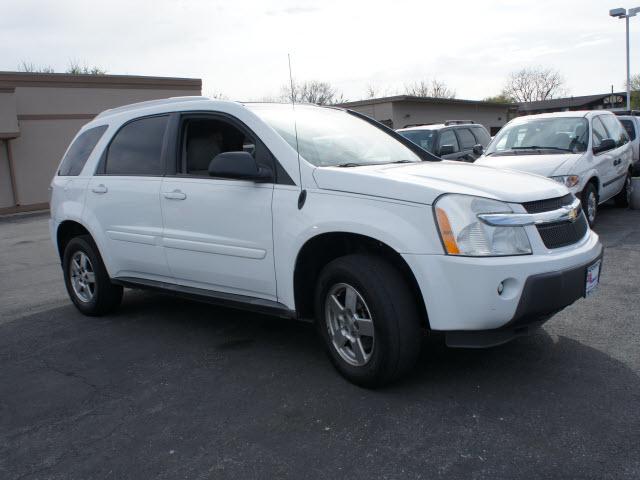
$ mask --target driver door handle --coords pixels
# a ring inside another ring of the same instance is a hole
[[[108,189],[107,188],[104,184],[99,184],[99,185],[92,187],[92,192],[96,193],[97,194],[102,194],[107,193]]]
[[[182,200],[186,199],[186,194],[181,191],[177,189],[170,192],[163,192],[164,197],[168,199],[177,200]]]

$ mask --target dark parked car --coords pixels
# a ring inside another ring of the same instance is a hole
[[[450,120],[440,124],[431,124],[411,126],[396,130],[399,134],[410,140],[425,150],[444,159],[472,162],[479,157],[492,139],[485,127],[472,121],[462,120]]]

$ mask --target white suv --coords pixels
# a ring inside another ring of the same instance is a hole
[[[535,327],[566,306],[591,293],[598,282],[603,249],[596,234],[589,229],[577,201],[564,185],[536,176],[438,159],[384,126],[360,114],[340,109],[301,105],[254,104],[214,101],[198,97],[149,102],[106,111],[83,127],[67,151],[52,182],[51,233],[59,253],[69,296],[80,311],[89,315],[102,315],[120,304],[124,287],[156,289],[214,303],[300,319],[314,319],[335,367],[352,382],[367,386],[381,385],[405,373],[417,359],[424,330],[445,331],[448,345],[481,347],[500,344]]]
[[[575,111],[525,116],[516,118],[503,127],[492,141],[485,153],[475,162],[480,165],[520,170],[549,177],[567,186],[573,194],[580,198],[590,225],[595,223],[598,205],[614,197],[618,206],[627,206],[630,198],[633,156],[627,133],[615,115],[607,111]]]

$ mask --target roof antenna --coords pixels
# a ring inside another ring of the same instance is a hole
[[[296,148],[298,161],[299,171],[299,177],[300,187],[301,191],[298,200],[298,209],[302,209],[306,200],[306,190],[303,189],[302,182],[302,177],[300,157],[297,126],[297,121],[295,111],[295,96],[294,83],[292,74],[291,61],[291,57],[288,53],[288,61],[290,81],[292,109],[294,113],[294,128],[296,143]]]

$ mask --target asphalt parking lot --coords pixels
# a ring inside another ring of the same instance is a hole
[[[534,335],[488,350],[449,350],[436,338],[425,339],[423,353],[412,377],[385,390],[368,391],[349,384],[333,371],[310,324],[222,309],[151,293],[127,291],[122,308],[116,314],[96,319],[81,316],[67,299],[56,255],[49,240],[45,215],[0,218],[0,479],[183,478],[547,478],[640,478],[640,211],[604,208],[596,228],[606,247],[604,269],[598,295],[567,308]]]

